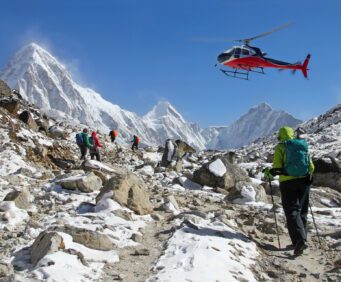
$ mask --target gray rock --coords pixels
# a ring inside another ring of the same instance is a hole
[[[34,267],[39,261],[41,259],[46,255],[52,253],[53,253],[65,248],[64,242],[62,236],[60,235],[56,232],[51,232],[43,231],[43,232],[39,234],[39,235],[34,242],[31,248],[31,263],[32,263]]]
[[[99,194],[96,198],[96,203],[98,203],[107,192],[113,192],[112,199],[134,211],[138,214],[142,215],[151,213],[153,209],[151,202],[150,204],[149,196],[147,192],[147,188],[143,181],[134,174],[130,172],[126,172],[120,173],[116,171],[113,176],[106,184],[101,190]]]
[[[0,80],[0,94],[1,96],[5,96],[9,97],[12,96],[12,92],[10,87],[2,80]]]
[[[14,274],[14,270],[12,265],[4,262],[0,262],[0,279],[7,277],[8,277]]]
[[[90,193],[101,189],[102,185],[102,180],[92,172],[88,173],[84,175],[72,176],[68,178],[64,178],[55,182],[60,185],[65,189],[74,190],[78,189],[83,192],[88,193]]]
[[[4,201],[14,201],[15,204],[18,208],[28,210],[31,205],[32,197],[28,190],[25,187],[23,190],[19,191],[13,191],[9,193],[5,196]]]
[[[314,185],[316,186],[329,187],[338,191],[341,192],[341,162],[331,157],[324,157],[326,158],[322,158],[315,160],[314,161],[315,168],[314,175]]]
[[[264,187],[251,182],[239,181],[229,192],[227,198],[229,201],[240,202],[238,203],[247,202],[258,201],[267,203],[267,195],[266,195]]]
[[[219,157],[205,164],[199,169],[194,172],[193,177],[193,181],[198,183],[204,185],[211,187],[219,187],[224,189],[229,190],[234,187],[238,181],[251,181],[245,171],[244,171],[236,165],[229,162],[227,158]],[[212,173],[209,168],[210,164],[216,161],[218,159],[220,159],[224,165],[226,169],[226,173],[222,176],[217,176]]]
[[[89,248],[93,249],[106,251],[115,249],[116,247],[115,243],[112,241],[108,235],[100,233],[96,231],[89,230],[84,228],[79,228],[74,226],[68,225],[67,225],[63,227],[57,227],[53,228],[53,231],[57,231],[69,234],[71,236],[72,236],[74,242],[81,244]]]
[[[35,131],[38,131],[38,126],[33,118],[31,113],[29,111],[25,110],[19,115],[19,119],[28,125],[28,127]]]

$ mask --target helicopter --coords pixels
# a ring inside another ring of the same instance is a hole
[[[290,70],[294,73],[298,70],[302,71],[304,77],[308,79],[308,65],[311,55],[308,54],[303,63],[299,62],[295,63],[289,63],[266,57],[266,53],[262,52],[260,48],[249,45],[254,40],[266,36],[285,28],[292,24],[290,23],[272,30],[250,38],[233,40],[244,44],[240,46],[234,46],[226,50],[217,56],[217,60],[221,65],[231,68],[227,69],[220,68],[221,72],[230,77],[241,79],[249,80],[249,72],[265,74],[264,68],[275,68],[281,70]]]

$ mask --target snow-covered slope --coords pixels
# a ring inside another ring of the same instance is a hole
[[[210,127],[203,131],[203,135],[209,140],[207,147],[213,149],[233,148],[237,148],[250,143],[260,137],[268,135],[277,130],[282,126],[286,125],[294,127],[302,122],[285,112],[273,110],[267,103],[263,103],[254,107],[253,107],[244,115],[231,125],[219,127]]]

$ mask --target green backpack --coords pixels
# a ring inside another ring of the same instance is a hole
[[[287,175],[297,177],[305,176],[309,174],[310,168],[310,160],[308,152],[308,145],[305,139],[292,139],[284,142],[286,160],[284,166],[284,170]]]

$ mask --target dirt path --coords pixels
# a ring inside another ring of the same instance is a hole
[[[172,234],[171,224],[167,223],[166,215],[161,213],[162,219],[158,221],[151,222],[140,232],[144,235],[140,239],[141,246],[124,248],[118,250],[120,261],[117,263],[110,265],[107,264],[103,270],[105,274],[102,278],[102,281],[109,281],[118,280],[130,282],[135,281],[144,281],[151,276],[152,272],[151,268],[156,260],[162,253],[165,243]]]
[[[341,281],[341,270],[334,267],[334,262],[341,258],[341,252],[329,247],[327,242],[323,237],[321,238],[322,244],[320,247],[318,239],[315,235],[310,235],[308,238],[308,244],[309,248],[304,251],[303,255],[299,256],[293,256],[293,249],[288,247],[291,243],[288,236],[285,231],[280,237],[281,249],[278,248],[277,237],[272,235],[271,241],[262,240],[264,241],[258,245],[263,254],[260,261],[260,265],[265,274],[276,281],[300,281],[304,282],[317,281]],[[266,281],[265,277],[260,276],[258,281]]]

